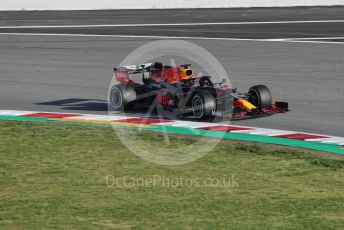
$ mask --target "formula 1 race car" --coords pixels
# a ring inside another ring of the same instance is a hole
[[[177,116],[182,116],[191,115],[199,120],[214,120],[214,118],[246,119],[265,116],[288,111],[288,103],[284,102],[272,102],[271,94],[267,86],[263,85],[252,86],[247,93],[241,93],[227,85],[225,80],[216,83],[212,82],[210,76],[195,77],[189,63],[178,66],[168,66],[158,62],[144,64],[118,67],[114,69],[114,78],[117,83],[112,86],[109,93],[109,99],[112,109],[121,111],[133,108],[136,103],[152,105],[161,111],[169,111]]]

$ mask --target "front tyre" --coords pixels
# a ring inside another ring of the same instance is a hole
[[[216,110],[216,101],[214,97],[211,93],[207,92],[202,92],[195,94],[195,95],[192,100],[192,110],[193,114],[197,119],[202,120],[208,119],[212,117],[212,112]]]
[[[133,87],[132,87],[128,85],[116,85],[111,88],[110,92],[109,99],[111,105],[114,110],[122,110],[131,109],[134,105],[135,100],[137,95]]]
[[[249,90],[249,96],[248,100],[255,106],[260,110],[260,109],[265,108],[271,108],[272,104],[272,97],[270,91],[267,86],[263,85],[258,85],[251,87]]]

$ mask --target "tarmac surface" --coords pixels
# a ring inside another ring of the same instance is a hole
[[[199,45],[207,50],[217,58],[230,76],[231,84],[245,93],[250,86],[257,84],[266,84],[271,90],[274,100],[290,102],[290,112],[269,117],[240,121],[233,121],[232,124],[309,132],[340,136],[344,135],[344,7],[305,7],[301,8],[214,9],[194,10],[148,10],[108,11],[0,12],[0,109],[70,112],[97,114],[107,114],[107,95],[112,76],[112,68],[120,63],[132,51],[148,42],[163,39],[155,36],[187,37],[188,41]],[[60,36],[63,34],[77,34],[74,36]],[[86,36],[88,35],[116,35],[114,36]],[[138,26],[132,24],[151,24],[144,26]],[[36,33],[29,36],[22,33]],[[201,23],[196,26],[188,23]],[[202,23],[215,23],[210,26]],[[30,28],[20,28],[26,25]],[[46,35],[51,33],[60,35]],[[219,38],[214,40],[205,38]]]

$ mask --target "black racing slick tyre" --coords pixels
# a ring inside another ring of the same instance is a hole
[[[121,111],[131,109],[134,105],[137,96],[136,92],[133,87],[132,87],[128,85],[116,85],[111,88],[110,92],[109,99],[111,106],[114,110],[119,110]]]
[[[272,104],[272,97],[270,91],[267,86],[263,85],[255,85],[249,89],[249,98],[248,98],[251,103],[259,109],[266,108],[271,108]]]
[[[195,94],[192,99],[192,110],[193,114],[196,118],[200,120],[204,120],[208,119],[212,117],[212,113],[216,110],[216,101],[214,97],[211,93],[207,92],[200,92],[196,94]]]

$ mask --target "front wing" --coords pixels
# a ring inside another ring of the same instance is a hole
[[[226,117],[232,120],[240,120],[251,119],[256,118],[270,116],[279,113],[284,113],[289,111],[289,107],[287,102],[274,102],[271,108],[265,108],[260,111],[260,112],[255,114],[246,112],[239,112],[230,114]]]

